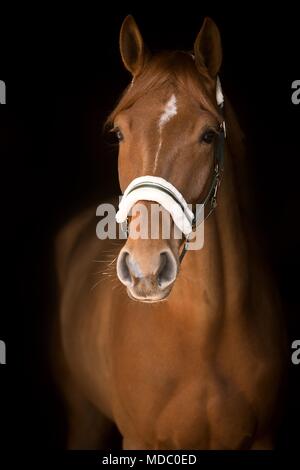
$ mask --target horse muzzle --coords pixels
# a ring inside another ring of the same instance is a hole
[[[144,247],[132,250],[126,246],[120,252],[117,263],[117,274],[120,281],[126,286],[129,297],[135,300],[143,302],[157,302],[166,298],[169,294],[173,284],[176,279],[178,271],[178,262],[172,252],[169,248],[159,251],[153,252],[149,257],[149,251]]]

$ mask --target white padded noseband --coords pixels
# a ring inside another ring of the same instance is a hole
[[[125,222],[132,207],[139,201],[143,200],[156,202],[161,205],[170,213],[175,224],[186,237],[192,232],[192,224],[194,215],[182,195],[171,183],[160,177],[146,175],[136,178],[129,184],[124,193],[121,201],[119,205],[119,209],[116,215],[116,221],[119,223]]]

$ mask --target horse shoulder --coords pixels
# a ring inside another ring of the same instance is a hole
[[[65,282],[66,276],[72,256],[72,254],[82,233],[95,215],[95,208],[89,208],[74,217],[63,226],[58,233],[55,240],[55,263],[59,287],[62,289]]]

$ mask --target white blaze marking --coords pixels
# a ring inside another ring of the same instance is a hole
[[[173,117],[177,114],[177,102],[176,98],[174,94],[173,93],[171,97],[169,100],[166,104],[164,111],[160,118],[159,123],[159,129],[160,129]]]
[[[162,134],[162,129],[166,123],[170,121],[172,117],[174,117],[177,113],[177,102],[176,97],[173,93],[171,97],[168,101],[165,106],[165,108],[161,116],[160,117],[158,126],[159,128],[159,140],[158,149],[156,153],[154,165],[154,171],[155,171],[157,167],[158,159],[162,144],[162,139],[161,132]]]
[[[155,158],[154,167],[154,171],[156,170],[158,161],[158,157],[161,149],[162,144],[162,140],[160,136],[160,138],[159,143]]]

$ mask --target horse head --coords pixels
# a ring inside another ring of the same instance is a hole
[[[137,301],[156,302],[167,298],[176,280],[180,265],[180,253],[187,237],[193,228],[194,215],[189,205],[204,201],[211,203],[212,189],[216,192],[218,182],[213,180],[216,164],[215,157],[218,138],[222,129],[223,118],[218,105],[218,74],[222,59],[221,42],[218,28],[211,19],[206,18],[195,42],[193,52],[176,51],[162,52],[152,55],[145,46],[140,32],[133,18],[129,15],[123,22],[120,33],[120,50],[123,63],[132,76],[132,81],[108,119],[119,141],[119,155],[118,159],[119,181],[123,196],[117,216],[118,222],[128,220],[128,239],[119,254],[117,264],[117,273],[120,280],[127,288],[129,296]],[[170,219],[170,236],[162,236],[168,215]],[[136,236],[136,227],[147,226],[146,236]],[[160,216],[153,222],[153,209],[160,207]],[[155,227],[157,236],[151,236]],[[136,224],[137,213],[139,217]]]

